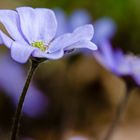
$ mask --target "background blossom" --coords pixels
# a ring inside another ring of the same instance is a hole
[[[20,66],[16,63],[11,60],[10,59],[7,55],[4,55],[0,54],[0,87],[7,95],[8,96],[14,101],[15,106],[17,105],[20,94],[20,92],[22,89],[24,84],[25,78],[26,77],[22,67]],[[48,100],[39,89],[38,90],[32,82],[31,85],[27,94],[27,95],[23,109],[23,112],[27,115],[31,117],[37,117],[41,115],[46,109],[48,104]]]
[[[93,53],[94,56],[98,61],[101,64],[107,69],[116,74],[120,76],[131,76],[139,86],[140,82],[139,81],[140,77],[139,64],[140,58],[137,56],[129,54],[124,54],[122,50],[118,48],[117,49],[113,49],[113,47],[111,43],[111,39],[113,36],[116,30],[115,23],[110,20],[102,19],[104,20],[101,20],[95,24],[96,33],[95,34],[95,39],[94,41],[98,44],[99,48],[99,49],[97,52]]]

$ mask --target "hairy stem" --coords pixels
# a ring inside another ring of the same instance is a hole
[[[114,132],[119,124],[119,122],[120,122],[123,115],[125,111],[127,104],[128,100],[130,96],[131,91],[129,91],[127,90],[122,100],[118,106],[113,120],[110,127],[109,128],[106,134],[104,139],[102,140],[110,140]]]
[[[17,108],[13,122],[12,127],[11,135],[11,139],[9,140],[16,140],[19,127],[19,123],[21,116],[22,109],[26,94],[30,84],[32,78],[35,71],[39,64],[39,62],[34,60],[33,59],[31,65],[26,81],[20,97],[19,100]]]

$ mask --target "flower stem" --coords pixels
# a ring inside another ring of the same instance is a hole
[[[17,108],[13,122],[12,128],[11,139],[12,140],[16,140],[19,127],[19,123],[21,115],[23,105],[26,94],[30,84],[32,78],[34,73],[37,68],[39,64],[39,62],[34,60],[30,61],[32,62],[31,65],[27,78],[23,89],[20,97],[19,100]]]
[[[120,122],[122,117],[124,113],[129,99],[131,91],[129,91],[128,88],[122,100],[118,106],[116,112],[116,113],[110,127],[109,128],[106,134],[104,139],[102,140],[110,140],[114,132],[119,124],[119,122]]]

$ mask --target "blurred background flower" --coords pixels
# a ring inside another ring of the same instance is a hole
[[[1,54],[0,55],[0,68],[1,66],[0,73],[1,73],[0,78],[0,89],[4,91],[7,95],[8,96],[14,101],[15,106],[17,105],[20,94],[21,89],[22,90],[25,80],[26,76],[24,71],[23,68],[16,63],[11,60],[7,55]],[[32,116],[32,117],[37,116],[41,113],[41,115],[44,109],[48,103],[47,98],[45,100],[45,96],[32,84],[31,85],[28,92],[24,106],[23,110],[27,115]]]
[[[85,50],[59,60],[42,64],[38,70],[35,76],[30,90],[24,108],[24,113],[22,118],[21,131],[21,137],[25,138],[29,138],[37,140],[65,140],[70,139],[71,135],[66,135],[72,132],[73,136],[83,136],[91,138],[92,140],[102,138],[111,121],[118,104],[124,95],[125,91],[125,86],[124,82],[99,64],[97,60],[91,55],[83,55]],[[98,50],[104,49],[105,54],[104,60],[109,60],[109,67],[113,68],[117,66],[112,61],[112,53],[119,46],[124,54],[128,54],[132,52],[134,54],[139,54],[140,50],[139,44],[140,28],[140,15],[139,8],[140,2],[137,0],[119,0],[115,2],[111,0],[102,1],[104,0],[77,0],[73,1],[67,0],[43,0],[39,1],[35,0],[30,1],[28,0],[12,0],[0,1],[0,8],[5,9],[14,9],[19,6],[23,6],[42,7],[55,9],[56,14],[59,21],[59,29],[57,33],[58,35],[68,31],[70,32],[77,26],[87,23],[93,24],[95,32],[93,39],[101,49]],[[20,87],[21,89],[27,73],[28,64],[20,66],[6,56],[10,52],[5,47],[1,46],[0,63],[0,132],[0,138],[4,140],[8,140],[8,135],[10,130],[16,103],[18,98]],[[119,128],[112,139],[113,140],[123,140],[140,139],[139,131],[140,127],[140,110],[136,108],[139,104],[140,99],[139,96],[140,90],[136,86],[129,101],[127,111]],[[131,63],[133,76],[139,81],[139,58],[132,55],[127,55],[125,59]],[[120,61],[121,53],[118,51],[114,61]],[[121,67],[121,70],[127,70],[129,68]],[[124,63],[123,61],[122,66],[128,66]],[[5,30],[1,24],[4,32]]]

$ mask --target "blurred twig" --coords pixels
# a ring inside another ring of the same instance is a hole
[[[132,93],[130,89],[130,86],[129,88],[127,83],[126,86],[127,84],[127,89],[125,94],[123,98],[118,106],[113,120],[110,127],[109,128],[104,138],[102,139],[105,140],[110,140],[117,127],[119,124],[119,123],[121,120],[125,111],[129,98],[131,93]]]

